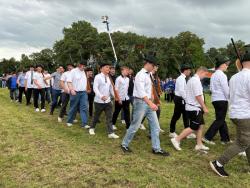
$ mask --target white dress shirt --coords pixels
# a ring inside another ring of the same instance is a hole
[[[243,69],[242,71],[236,74],[231,78],[229,83],[230,91],[230,95],[229,108],[230,118],[235,119],[250,119],[250,69]]]
[[[186,84],[187,86],[186,81],[186,75],[182,73],[176,80],[175,91],[175,95],[181,97],[185,100],[186,96]]]
[[[199,76],[196,74],[188,81],[186,91],[186,96],[185,103],[186,101],[185,109],[188,111],[199,111],[201,110],[201,106],[197,100],[196,99],[197,96],[202,96],[204,102],[203,89]]]
[[[32,71],[27,71],[29,72],[26,72],[25,76],[25,80],[27,80],[27,88],[33,88],[34,87],[34,82],[31,80],[35,77],[34,76],[35,72],[34,71],[30,72]],[[32,82],[33,82],[33,84],[31,84]]]
[[[51,79],[49,79],[45,81],[45,82],[48,84],[44,87],[49,88],[51,87]],[[44,74],[44,78],[48,78],[52,76],[48,73],[46,74]]]
[[[34,75],[34,79],[33,77],[34,83],[34,88],[37,89],[38,89],[38,87],[35,83],[35,79],[41,88],[45,88],[45,83],[44,78],[42,73],[35,72]]]
[[[112,85],[110,79],[108,75],[104,75],[103,73],[99,73],[99,74],[95,76],[93,87],[95,94],[94,102],[99,103],[107,103],[111,102],[111,96],[114,96],[114,93]],[[107,100],[105,101],[102,100],[102,97],[105,96],[107,97]]]
[[[129,78],[127,77],[123,77],[121,74],[120,76],[116,78],[115,85],[115,86],[118,91],[120,98],[121,101],[129,100],[128,92],[129,82]]]
[[[70,73],[70,71],[67,71],[63,73],[60,79],[60,81],[63,81],[64,82],[64,86],[68,92],[68,90],[69,90],[67,82],[67,79]],[[62,91],[63,92],[65,92],[63,88]]]
[[[72,83],[73,87],[73,88],[76,92],[85,91],[86,91],[87,84],[87,80],[85,71],[83,70],[82,72],[79,68],[75,68],[71,70],[70,74],[68,74],[67,81],[67,82]]]
[[[141,99],[145,97],[148,97],[148,99],[151,99],[152,95],[152,82],[150,76],[150,74],[146,69],[142,68],[136,75],[135,79],[134,84],[133,96]]]
[[[220,70],[216,70],[214,74],[212,76],[210,82],[210,89],[212,93],[212,102],[217,101],[228,101],[229,97],[229,89],[227,76]]]

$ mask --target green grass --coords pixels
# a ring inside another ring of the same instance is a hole
[[[195,140],[185,140],[182,144],[183,151],[178,152],[173,149],[170,143],[168,136],[169,123],[173,109],[173,104],[167,104],[163,102],[160,122],[161,126],[167,132],[161,135],[161,144],[162,148],[170,152],[172,156],[165,158],[151,154],[151,143],[147,136],[147,131],[138,131],[131,145],[131,149],[135,152],[129,156],[122,153],[119,147],[125,132],[124,126],[118,125],[119,130],[117,132],[121,138],[116,140],[111,140],[107,138],[106,128],[103,123],[99,124],[96,131],[97,135],[92,137],[88,135],[87,131],[80,128],[78,124],[70,128],[65,126],[65,123],[61,124],[57,123],[57,111],[53,117],[47,114],[35,113],[33,108],[18,104],[10,101],[7,90],[1,88],[0,96],[0,187],[188,187],[192,188],[205,187],[229,187],[238,188],[250,187],[250,178],[249,174],[243,173],[241,169],[248,164],[246,158],[236,157],[225,167],[230,174],[230,178],[219,178],[209,168],[208,162],[221,154],[226,147],[220,144],[218,135],[216,139],[217,146],[212,146],[208,155],[204,155],[197,153],[193,150],[195,144]],[[210,104],[210,113],[206,118],[206,125],[210,125],[214,115],[213,109]],[[231,137],[234,138],[234,128],[231,122],[228,121]],[[183,129],[182,121],[178,121],[178,133]],[[101,121],[104,121],[104,117],[101,117]]]

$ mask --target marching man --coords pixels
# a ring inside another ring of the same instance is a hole
[[[127,153],[131,152],[130,148],[128,147],[133,138],[135,134],[138,130],[145,115],[148,120],[151,131],[152,150],[153,154],[165,156],[169,156],[169,153],[161,149],[159,136],[160,128],[159,123],[156,112],[158,109],[157,105],[152,102],[154,97],[158,97],[153,95],[152,87],[154,83],[151,76],[151,72],[154,68],[156,61],[153,56],[149,56],[144,59],[144,67],[137,74],[135,78],[133,96],[134,96],[133,109],[133,117],[130,126],[127,130],[126,134],[122,141],[121,148],[123,152]]]

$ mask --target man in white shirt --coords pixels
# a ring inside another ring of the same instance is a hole
[[[113,114],[112,122],[113,124],[113,128],[116,129],[115,125],[119,114],[121,110],[122,109],[123,109],[124,117],[124,119],[126,123],[126,128],[128,129],[130,125],[130,111],[129,109],[130,99],[128,95],[129,80],[128,76],[129,72],[129,68],[125,66],[124,66],[122,67],[121,68],[121,74],[120,76],[116,78],[115,85],[120,97],[120,101],[115,101],[115,110]]]
[[[67,80],[71,70],[75,68],[74,67],[73,64],[67,64],[67,71],[63,73],[60,79],[60,87],[62,90],[62,104],[58,118],[58,122],[62,122],[62,120],[64,116],[66,113],[67,106],[70,98],[70,92],[68,87]]]
[[[229,65],[230,61],[228,58],[220,55],[216,57],[215,67],[216,71],[215,72],[212,76],[210,82],[210,89],[212,93],[212,103],[214,107],[216,116],[216,119],[209,128],[206,133],[203,140],[205,143],[214,145],[215,144],[212,140],[217,133],[218,132],[220,133],[221,141],[224,144],[229,143],[230,141],[227,124],[225,120],[227,112],[228,107],[229,91],[228,81],[227,77],[224,73],[227,69]]]
[[[133,109],[133,116],[131,124],[124,137],[121,146],[122,151],[126,153],[132,152],[128,146],[133,139],[135,134],[138,130],[145,115],[148,120],[150,128],[152,146],[152,150],[153,154],[164,156],[169,156],[169,153],[161,149],[159,136],[160,128],[159,123],[156,112],[158,109],[157,105],[153,103],[153,98],[157,97],[152,91],[153,82],[151,72],[156,64],[156,60],[154,56],[150,55],[144,59],[144,67],[137,74],[135,78],[133,96],[134,96]]]
[[[90,126],[89,133],[91,135],[95,135],[95,131],[96,125],[99,119],[102,112],[104,111],[105,113],[106,119],[106,123],[108,134],[108,138],[112,138],[115,139],[119,138],[119,136],[115,134],[113,129],[112,122],[112,106],[111,97],[115,96],[114,92],[115,88],[112,85],[111,80],[112,82],[110,75],[109,77],[110,68],[110,64],[108,63],[102,63],[100,66],[100,71],[102,72],[95,76],[94,82],[93,89],[95,93],[94,104],[95,109],[91,127]]]
[[[30,101],[32,96],[34,84],[33,81],[35,70],[34,72],[34,67],[32,64],[30,67],[30,70],[26,72],[25,77],[25,83],[26,99],[26,105],[30,105],[31,103]]]
[[[79,107],[80,113],[81,121],[81,127],[84,128],[88,129],[89,128],[88,123],[88,105],[87,84],[87,79],[86,75],[85,70],[84,70],[87,64],[87,60],[84,60],[79,63],[77,67],[71,70],[67,77],[67,82],[69,90],[70,96],[70,107],[68,115],[67,124],[67,126],[72,126],[75,118],[75,115]]]
[[[44,71],[44,76],[46,84],[45,89],[45,99],[48,103],[49,105],[51,101],[51,78],[50,80],[51,75],[49,74],[47,70]],[[50,79],[47,79],[48,78]]]
[[[240,153],[245,151],[248,159],[248,163],[250,166],[250,45],[245,46],[246,51],[242,59],[243,70],[236,74],[231,78],[229,83],[230,93],[230,100],[229,105],[230,103],[229,112],[230,118],[236,127],[236,141],[228,148],[224,152],[217,160],[210,162],[210,165],[213,171],[217,174],[222,177],[228,177],[229,175],[224,169],[224,165],[226,165],[232,158],[236,156]]]
[[[43,73],[43,67],[41,65],[37,65],[36,67],[36,71],[33,78],[34,84],[34,88],[33,92],[34,98],[34,103],[35,111],[38,112],[40,111],[39,108],[38,102],[39,98],[39,93],[41,97],[41,112],[45,112],[45,84],[46,86]]]
[[[187,82],[186,96],[185,103],[186,101],[185,109],[186,109],[189,121],[190,124],[188,128],[184,129],[179,136],[176,137],[171,139],[171,141],[174,147],[177,151],[181,150],[180,146],[180,142],[189,135],[194,132],[196,132],[197,142],[196,147],[195,145],[195,150],[209,150],[209,148],[202,144],[202,132],[204,124],[205,124],[203,116],[203,113],[208,113],[208,110],[204,102],[203,89],[201,82],[201,80],[207,76],[207,72],[208,72],[207,68],[203,67],[201,67],[197,69],[196,74]]]
[[[181,70],[181,75],[177,78],[175,88],[175,94],[174,101],[175,105],[174,109],[174,113],[171,120],[170,126],[170,130],[169,137],[173,138],[177,136],[179,136],[175,133],[176,127],[176,123],[182,115],[184,127],[185,128],[189,127],[189,121],[188,123],[187,113],[185,109],[186,88],[186,81],[187,79],[190,75],[192,70],[192,66],[188,64],[182,64],[181,67],[180,72]]]

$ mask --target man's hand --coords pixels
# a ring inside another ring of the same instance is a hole
[[[76,95],[76,91],[72,89],[71,92],[70,90],[71,95],[75,96]]]
[[[104,101],[105,101],[109,98],[107,96],[103,96],[101,99]]]
[[[204,114],[208,114],[209,112],[208,108],[205,106],[204,105],[203,110]]]
[[[158,110],[158,106],[156,105],[152,102],[150,102],[149,106],[153,111],[157,111]]]
[[[39,84],[38,87],[37,85],[38,89],[42,89],[42,88]]]
[[[25,87],[25,91],[27,91],[27,87]]]

